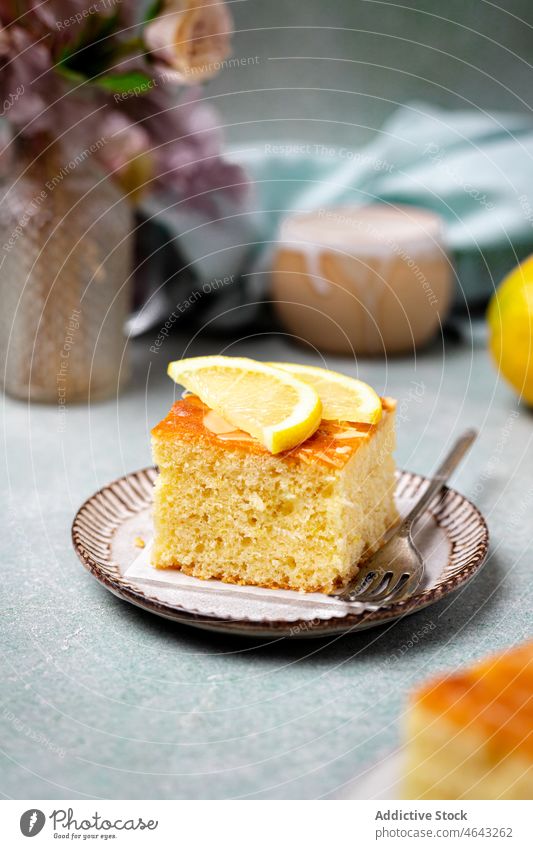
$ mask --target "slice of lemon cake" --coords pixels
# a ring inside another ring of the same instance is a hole
[[[205,388],[205,374],[195,383],[180,364],[168,367],[181,384],[201,390],[204,400],[191,394],[176,402],[166,417],[152,430],[154,459],[160,471],[155,490],[153,564],[159,568],[175,568],[198,578],[305,591],[330,592],[345,585],[355,574],[362,558],[379,547],[384,533],[398,519],[394,503],[395,467],[392,454],[395,444],[393,399],[371,400],[371,410],[362,403],[374,391],[357,381],[351,383],[358,400],[347,398],[350,378],[344,378],[344,390],[325,381],[326,369],[305,375],[304,383],[308,388],[324,380],[330,387],[320,386],[323,415],[334,415],[337,420],[323,418],[313,425],[313,432],[294,446],[275,453],[261,441],[261,416],[267,416],[268,398],[262,398],[261,411],[251,410],[253,390],[246,390],[246,378],[240,378],[232,388],[241,397],[232,406]],[[351,415],[375,421],[340,420],[345,404]],[[242,423],[253,417],[256,436],[242,429]],[[292,366],[283,363],[282,385]],[[281,419],[295,425],[294,413]],[[282,364],[270,367],[276,375],[281,372]],[[227,420],[238,415],[241,427]],[[310,411],[314,406],[304,392]]]
[[[533,642],[487,659],[467,670],[430,682],[413,695],[407,720],[406,799],[533,799]]]

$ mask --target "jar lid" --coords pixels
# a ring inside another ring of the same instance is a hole
[[[279,244],[296,248],[312,245],[326,249],[336,249],[347,253],[361,255],[373,255],[381,253],[419,252],[423,250],[442,251],[444,223],[441,217],[432,211],[413,206],[390,206],[382,203],[364,206],[350,206],[324,207],[312,212],[301,212],[290,215],[282,222],[279,238]]]

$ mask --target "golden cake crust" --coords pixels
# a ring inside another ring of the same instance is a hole
[[[194,441],[202,440],[211,445],[228,450],[237,450],[250,454],[269,454],[268,449],[248,434],[238,430],[216,433],[205,424],[210,410],[197,396],[188,395],[180,400],[176,401],[167,415],[152,431],[152,436],[158,440],[171,440],[177,438]],[[379,426],[354,422],[332,422],[323,420],[318,429],[310,438],[292,450],[280,453],[278,457],[290,462],[311,464],[317,463],[338,468],[343,468],[360,446],[371,439]],[[382,402],[384,413],[395,411],[396,400],[383,397]]]
[[[443,716],[458,729],[469,726],[478,728],[488,740],[489,748],[498,753],[519,749],[533,759],[533,641],[495,657],[491,657],[468,670],[429,683],[416,693],[413,699],[414,706],[437,716]]]

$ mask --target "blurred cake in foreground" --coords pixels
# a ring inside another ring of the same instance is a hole
[[[465,671],[429,682],[412,697],[408,712],[407,729],[405,799],[533,799],[533,642],[524,645],[489,658]]]
[[[313,434],[291,449],[273,453],[257,438],[228,422],[194,394],[176,402],[167,416],[152,431],[153,455],[160,471],[155,491],[153,564],[159,568],[175,568],[200,579],[213,578],[232,583],[327,593],[345,585],[356,572],[361,559],[376,548],[397,516],[394,503],[395,467],[392,452],[395,446],[394,400],[380,399],[377,423],[322,419]],[[234,383],[234,392],[242,391],[243,380]],[[244,394],[238,410],[247,402]],[[331,406],[331,397],[323,412]]]

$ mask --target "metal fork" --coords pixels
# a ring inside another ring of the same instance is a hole
[[[381,548],[365,562],[352,583],[340,593],[334,593],[335,597],[343,601],[376,604],[380,605],[402,601],[414,593],[420,584],[424,571],[422,558],[413,540],[412,534],[413,528],[418,518],[449,478],[477,436],[476,429],[468,429],[458,439],[435,473],[421,498]]]

